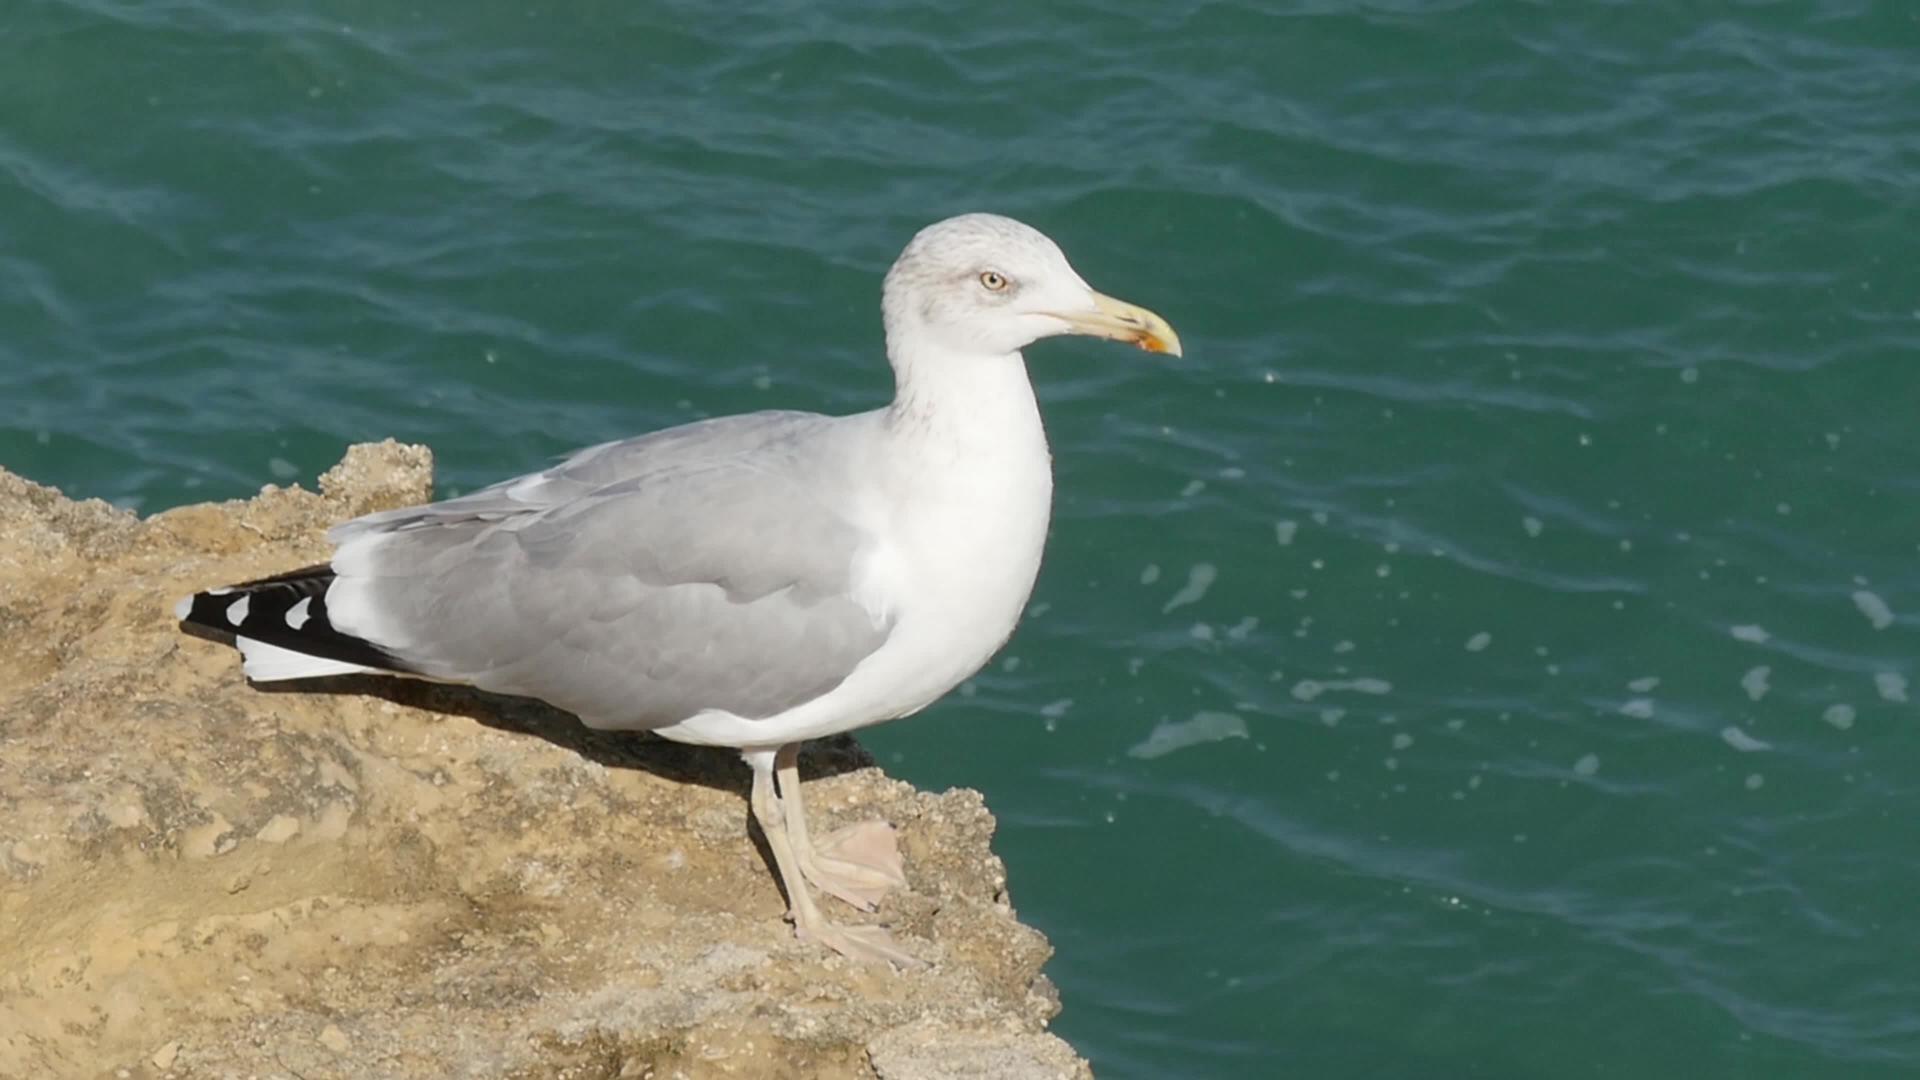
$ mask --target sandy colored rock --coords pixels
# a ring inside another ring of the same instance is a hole
[[[1088,1066],[1045,1029],[1058,1000],[1039,970],[1051,950],[1008,907],[1003,867],[987,848],[994,824],[976,792],[923,793],[883,775],[849,739],[811,749],[802,764],[818,829],[879,815],[897,824],[912,886],[869,918],[833,904],[836,918],[883,920],[930,967],[910,974],[863,967],[792,939],[776,884],[747,829],[746,770],[732,754],[589,730],[546,706],[445,687],[357,678],[271,691],[247,687],[232,649],[182,633],[170,612],[174,599],[200,588],[282,571],[326,558],[325,527],[353,515],[424,500],[431,489],[428,451],[391,443],[354,447],[314,493],[268,486],[253,500],[179,508],[144,520],[94,501],[76,503],[0,469],[0,1076],[257,1077],[1081,1077]]]

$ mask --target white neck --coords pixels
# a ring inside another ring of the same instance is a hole
[[[948,444],[965,452],[1045,453],[1045,437],[1034,392],[1021,354],[975,355],[951,352],[937,347],[922,346],[894,351],[892,359],[896,377],[896,397],[886,413],[889,430],[899,439]]]

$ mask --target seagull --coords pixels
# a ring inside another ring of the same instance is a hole
[[[709,419],[583,449],[552,467],[437,503],[361,516],[330,529],[330,562],[185,597],[174,612],[184,622],[231,634],[253,683],[366,673],[422,678],[548,701],[595,729],[642,730],[685,743],[737,749],[751,769],[750,811],[766,838],[797,937],[862,961],[919,966],[883,927],[830,922],[808,885],[868,912],[889,889],[907,886],[890,825],[869,821],[816,840],[809,834],[797,766],[800,743],[918,713],[983,667],[1010,637],[1027,603],[1041,562],[1052,497],[1051,455],[1021,350],[1042,338],[1078,333],[1180,356],[1180,340],[1161,316],[1092,290],[1047,235],[1007,217],[973,212],[918,231],[885,276],[881,309],[896,395],[883,409],[844,416],[771,410]]]

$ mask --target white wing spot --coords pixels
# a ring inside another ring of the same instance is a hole
[[[247,616],[251,596],[244,596],[233,602],[226,610],[226,618],[233,626],[237,627],[241,625]]]
[[[285,619],[289,627],[296,631],[300,630],[310,617],[309,607],[311,603],[311,596],[301,600],[286,612]]]

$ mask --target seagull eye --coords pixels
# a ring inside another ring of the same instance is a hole
[[[979,277],[980,282],[984,288],[991,292],[1002,292],[1008,287],[1008,279],[998,271],[989,270],[981,273]]]

